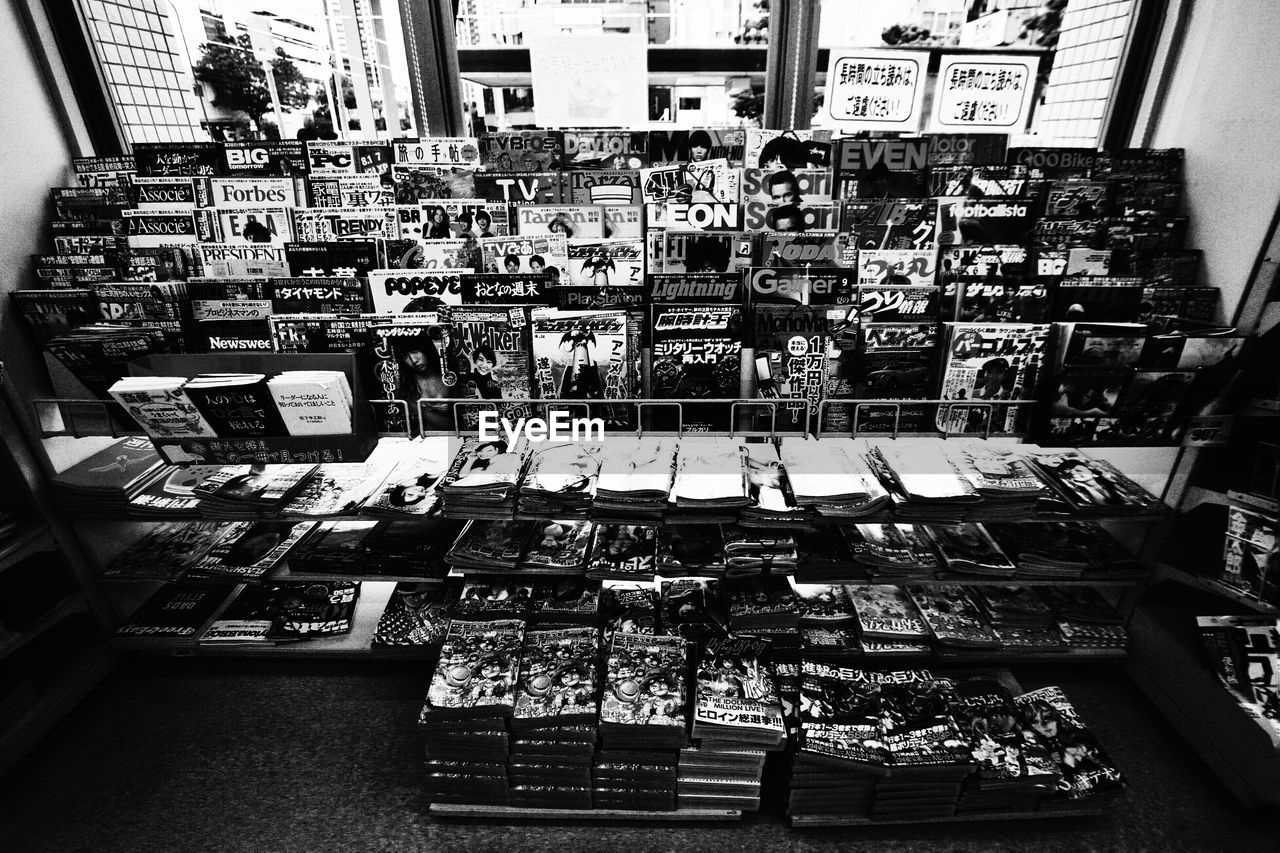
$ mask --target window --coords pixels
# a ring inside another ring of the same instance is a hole
[[[332,130],[342,137],[389,129],[395,135],[415,132],[407,62],[396,0],[256,0],[252,3],[202,0],[77,0],[96,60],[102,69],[107,98],[123,131],[124,141],[186,141],[273,136],[296,137],[303,129]],[[262,82],[248,91],[225,92],[219,89],[220,70],[241,71],[247,67]],[[274,64],[279,102],[271,102],[258,53],[261,49],[280,57]],[[164,109],[138,110],[149,105],[164,105]]]
[[[1130,21],[1138,11],[1138,0],[1071,0],[1062,4],[1031,0],[921,0],[911,3],[890,3],[879,0],[824,0],[819,33],[819,47],[890,47],[939,53],[954,47],[978,48],[1000,53],[1024,53],[1041,56],[1041,68],[1026,134],[1010,142],[1030,145],[1091,147],[1101,143],[1104,117],[1120,72]],[[826,57],[821,53],[816,78],[818,86],[825,83]]]
[[[626,33],[641,35],[648,46],[649,121],[656,123],[690,122],[714,126],[735,126],[754,122],[759,114],[758,99],[743,99],[750,106],[740,115],[738,93],[763,88],[769,14],[767,0],[674,0],[662,3],[627,1],[607,3],[593,0],[523,2],[519,0],[459,0],[455,30],[465,103],[486,103],[481,92],[498,87],[533,83],[524,56],[530,44],[544,34],[568,35],[586,40]],[[483,121],[488,128],[502,129],[514,126],[512,117],[486,109]]]

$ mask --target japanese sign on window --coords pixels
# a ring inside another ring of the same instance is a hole
[[[627,36],[587,38],[549,35],[530,38],[530,56],[535,114],[538,126],[543,127],[642,126],[648,122],[647,46],[643,38]]]
[[[919,129],[927,72],[928,53],[869,49],[847,50],[831,49],[823,107],[831,124],[846,132],[873,130],[915,133]]]
[[[1026,124],[1039,58],[1010,55],[943,55],[935,85],[932,131],[939,132],[961,130],[972,132],[988,129],[994,132],[1020,131]]]

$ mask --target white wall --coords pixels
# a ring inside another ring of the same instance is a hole
[[[48,223],[52,216],[51,187],[65,184],[72,154],[23,25],[13,0],[0,0],[0,56],[4,57],[4,85],[0,87],[0,191],[0,313],[0,355],[16,388],[26,397],[45,392],[46,372],[33,341],[9,307],[8,292],[32,285],[31,254],[52,251]]]
[[[1186,178],[1190,225],[1189,246],[1205,251],[1207,283],[1221,289],[1225,319],[1230,320],[1248,281],[1250,270],[1264,242],[1280,196],[1280,155],[1276,155],[1280,129],[1280,3],[1251,0],[1196,0],[1190,4],[1190,18],[1160,113],[1153,117],[1152,146],[1186,148]]]

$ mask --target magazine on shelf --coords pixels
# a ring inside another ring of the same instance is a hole
[[[186,577],[210,579],[230,578],[245,580],[263,579],[284,560],[287,554],[315,528],[316,522],[294,522],[260,521],[256,522],[237,522],[229,526],[221,539],[190,567]]]
[[[550,630],[527,631],[524,638],[512,722],[514,728],[541,728],[578,723],[595,724],[598,712],[597,673],[599,647],[598,632],[593,626]]]
[[[886,775],[889,759],[881,723],[880,683],[871,673],[809,660],[802,660],[800,685],[801,731],[798,759],[813,759],[855,769],[862,773]]]
[[[440,719],[467,719],[481,717],[509,717],[513,712],[521,649],[524,636],[524,623],[518,620],[472,621],[454,619],[442,645],[439,661],[433,674],[422,714],[422,722],[429,725]]]

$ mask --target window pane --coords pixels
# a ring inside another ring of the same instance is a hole
[[[532,87],[531,73],[526,70],[528,46],[542,34],[567,35],[589,40],[623,33],[643,38],[648,47],[648,118],[653,125],[737,126],[757,123],[762,99],[750,97],[752,90],[763,93],[769,3],[750,0],[660,0],[656,2],[530,2],[526,0],[460,0],[456,31],[465,106],[473,112],[469,124],[499,131],[537,122],[536,110],[514,114],[490,109],[492,90],[515,86]]]
[[[1101,142],[1103,114],[1120,71],[1121,49],[1138,0],[1067,0],[1063,3],[1035,0],[822,0],[819,47],[881,47],[940,52],[957,47],[989,50],[996,53],[1028,53],[1044,57],[1025,137],[1015,135],[1010,144],[1077,146],[1094,147]],[[820,61],[816,79],[819,89],[825,82],[825,61]],[[1083,81],[1096,81],[1098,85],[1076,86]]]
[[[416,134],[398,3],[393,0],[78,0],[99,63],[103,66],[108,98],[115,108],[127,142],[275,137],[294,138],[304,129],[350,137],[389,129],[392,135]],[[280,111],[273,105],[259,53],[273,57]],[[163,110],[129,112],[122,107],[133,104],[168,107]],[[251,30],[258,36],[256,52]]]

